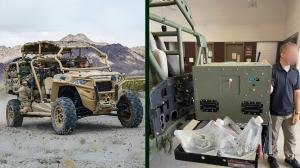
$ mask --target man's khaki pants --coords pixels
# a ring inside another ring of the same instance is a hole
[[[292,160],[295,156],[295,148],[296,144],[295,131],[295,125],[292,124],[293,115],[285,116],[279,116],[271,115],[272,123],[272,152],[273,152],[272,156],[275,157],[276,157],[278,153],[277,146],[277,142],[280,128],[282,127],[284,138],[284,152],[286,159]]]

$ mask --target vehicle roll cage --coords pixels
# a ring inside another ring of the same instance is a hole
[[[169,50],[165,51],[166,55],[179,55],[179,61],[180,75],[184,74],[184,56],[183,45],[182,32],[184,32],[193,35],[196,39],[197,48],[196,51],[196,57],[195,61],[194,66],[203,64],[207,63],[208,57],[208,52],[207,43],[205,37],[201,34],[196,31],[192,17],[186,2],[185,0],[176,0],[156,1],[150,0],[149,5],[150,8],[156,7],[160,7],[176,5],[179,9],[186,20],[189,24],[191,28],[186,27],[178,24],[164,17],[159,16],[150,12],[149,16],[150,20],[157,22],[162,24],[177,29],[174,31],[168,31],[150,32],[154,37],[169,36],[177,37],[178,46],[178,50],[174,51]],[[156,71],[161,80],[166,80],[168,77],[163,74],[160,66],[151,52],[149,50],[149,58],[151,67]]]
[[[65,70],[70,71],[75,71],[82,70],[80,71],[89,70],[107,70],[111,73],[111,68],[108,63],[107,56],[107,55],[92,45],[89,44],[84,42],[72,41],[39,41],[37,42],[30,42],[23,45],[21,49],[22,59],[25,59],[26,55],[30,54],[35,55],[36,55],[30,62],[30,64],[31,70],[35,80],[35,83],[39,92],[41,102],[45,103],[44,102],[42,91],[38,77],[34,65],[35,62],[44,59],[44,55],[51,54],[55,55],[54,58],[57,62],[59,64],[60,70],[61,70],[63,74]],[[100,59],[103,59],[106,65],[101,67],[83,68],[71,68],[63,67],[63,65],[59,58],[63,56],[63,53],[71,53],[73,48],[74,49],[79,49],[79,55],[81,55],[81,49],[86,49],[88,48],[93,49],[100,57]]]
[[[37,56],[30,62],[32,62],[36,59],[42,58],[44,55],[49,54],[53,54],[55,59],[58,63],[61,70],[64,73],[65,70],[71,71],[75,70],[75,71],[79,69],[79,68],[71,68],[63,67],[63,65],[59,58],[65,53],[71,53],[73,49],[79,49],[79,56],[81,56],[81,50],[84,49],[91,49],[96,52],[96,53],[104,62],[105,66],[100,67],[84,68],[80,68],[81,71],[82,70],[102,70],[107,69],[111,72],[111,68],[109,64],[108,65],[107,55],[92,45],[84,42],[72,41],[39,41],[37,42],[30,42],[23,45],[21,49],[22,57],[23,58],[24,58],[29,54],[34,54]]]

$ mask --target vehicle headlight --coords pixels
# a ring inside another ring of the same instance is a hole
[[[80,79],[76,79],[74,82],[74,84],[81,85],[83,85],[87,83],[87,81]]]

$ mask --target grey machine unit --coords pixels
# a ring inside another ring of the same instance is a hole
[[[263,118],[265,125],[269,123],[270,116],[269,112],[270,96],[271,80],[272,66],[267,63],[253,62],[249,63],[245,62],[241,63],[232,62],[224,63],[213,63],[194,66],[193,69],[194,96],[195,102],[195,111],[196,119],[201,120],[215,120],[218,118],[223,118],[226,116],[230,117],[234,121],[238,123],[247,123],[251,117],[255,117],[259,115]]]
[[[262,134],[262,149],[263,153],[271,154],[271,124],[269,111],[270,97],[271,81],[272,65],[265,63],[246,63],[227,62],[223,63],[214,63],[197,65],[193,67],[193,75],[194,97],[195,113],[196,119],[201,121],[214,120],[218,118],[223,119],[226,115],[239,124],[241,128],[248,122],[251,117],[261,116],[264,120]],[[235,158],[216,156],[204,154],[188,153],[184,151],[181,145],[178,145],[174,152],[175,154],[175,159],[180,160],[204,163],[232,167],[246,167],[257,168],[260,154],[260,148],[258,147],[255,158],[247,160]]]

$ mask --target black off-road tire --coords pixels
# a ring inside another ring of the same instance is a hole
[[[138,127],[141,122],[142,122],[143,116],[143,107],[141,102],[139,98],[134,94],[130,91],[124,93],[120,98],[117,104],[117,114],[122,126],[129,128],[133,128]]]
[[[71,134],[76,126],[77,117],[76,110],[75,106],[71,99],[66,97],[60,97],[53,103],[51,111],[52,125],[52,126],[54,130],[57,134],[62,135]]]
[[[6,109],[6,114],[7,126],[10,127],[22,127],[23,117],[20,111],[20,106],[21,104],[19,100],[17,99],[12,99],[8,101]]]

